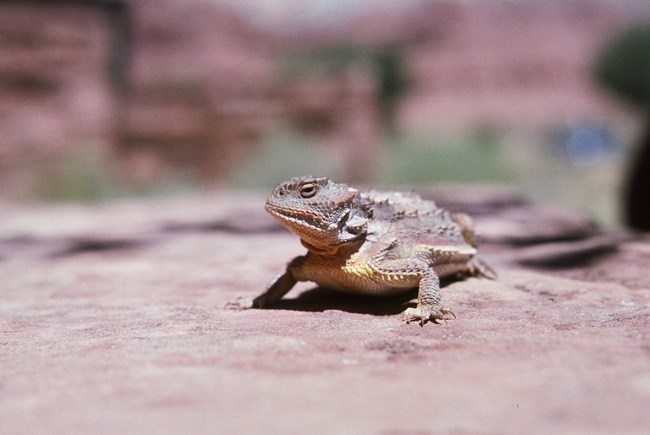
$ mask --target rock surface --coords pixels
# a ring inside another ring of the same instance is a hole
[[[481,250],[501,276],[497,281],[474,279],[446,283],[442,299],[459,317],[443,325],[403,325],[400,314],[416,295],[384,299],[342,295],[302,283],[273,309],[238,312],[221,308],[231,299],[258,294],[288,260],[304,251],[295,237],[279,229],[261,209],[263,198],[216,194],[198,198],[95,205],[24,206],[2,205],[0,216],[0,434],[52,433],[350,433],[411,434],[448,433],[647,433],[650,423],[650,242],[646,237],[630,237],[615,249],[593,250],[551,267],[518,265],[516,253],[543,247],[543,256],[554,250],[542,240],[572,242],[567,226],[584,242],[594,230],[589,221],[537,208],[521,201],[508,201],[477,218],[478,230],[487,233]],[[526,221],[543,230],[535,240],[520,232]]]

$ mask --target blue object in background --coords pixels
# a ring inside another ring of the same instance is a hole
[[[611,158],[620,154],[620,144],[612,130],[602,123],[595,123],[585,122],[571,126],[554,135],[554,143],[559,149],[570,161],[573,166],[586,166],[596,164],[607,158]]]

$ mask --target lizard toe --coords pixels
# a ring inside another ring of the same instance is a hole
[[[415,308],[409,308],[404,311],[404,321],[407,323],[418,321],[422,327],[429,321],[436,323],[442,323],[439,321],[444,321],[445,323],[449,320],[457,318],[453,311],[446,307],[426,306],[419,306]]]
[[[245,297],[238,297],[235,301],[231,301],[225,304],[224,308],[230,310],[243,310],[252,308],[256,308],[255,300],[251,298]]]

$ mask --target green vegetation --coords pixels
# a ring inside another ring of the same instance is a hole
[[[373,169],[372,181],[384,184],[411,184],[445,182],[489,182],[506,183],[516,181],[517,175],[508,159],[502,155],[501,147],[502,139],[498,134],[482,129],[471,134],[440,137],[411,136],[395,134],[386,136],[377,167]],[[260,144],[257,152],[251,154],[249,159],[230,181],[233,185],[241,187],[267,187],[294,175],[327,175],[334,178],[345,176],[345,156],[339,154],[336,149],[289,131],[283,131],[270,136]]]
[[[117,196],[119,192],[117,179],[112,172],[106,160],[99,155],[81,148],[78,152],[68,154],[57,167],[49,167],[45,173],[35,170],[30,181],[34,194],[37,198],[52,201],[65,201],[90,202]]]
[[[501,139],[497,133],[481,129],[471,133],[438,138],[426,137],[392,136],[389,140],[388,154],[385,160],[385,166],[378,178],[384,182],[403,184],[446,182],[513,182],[516,178],[516,174],[509,159],[503,156],[499,146]]]
[[[386,134],[367,184],[412,186],[419,184],[471,183],[504,184],[516,185],[534,200],[587,211],[606,224],[615,224],[617,216],[616,205],[619,162],[613,159],[577,168],[561,153],[551,152],[544,131],[527,130],[506,133],[483,128],[468,132],[422,135]],[[32,179],[23,193],[24,199],[39,199],[53,201],[95,202],[126,196],[136,197],[167,196],[196,191],[200,185],[195,174],[179,171],[163,174],[147,182],[134,183],[124,180],[124,170],[108,156],[86,149],[66,156],[56,170],[40,171],[34,169]],[[348,181],[344,151],[314,136],[303,135],[291,130],[275,130],[264,138],[225,182],[228,187],[261,189],[266,192],[279,182],[291,176],[311,174],[328,176],[341,181]]]
[[[646,24],[633,27],[623,32],[606,45],[596,60],[594,71],[596,79],[605,87],[615,92],[627,101],[636,105],[647,106],[650,102],[650,25]]]
[[[87,148],[80,147],[77,151],[70,152],[53,167],[48,167],[44,170],[34,167],[23,191],[17,193],[25,199],[36,199],[48,201],[81,202],[95,202],[130,196],[165,196],[189,192],[196,189],[198,184],[193,177],[178,171],[159,178],[155,182],[143,183],[130,183],[124,180],[123,174],[119,171],[116,163],[111,157]]]
[[[281,130],[269,135],[259,143],[255,152],[250,153],[240,169],[228,180],[231,185],[241,188],[256,188],[273,186],[291,176],[304,175],[327,175],[334,177],[341,174],[340,164],[336,155],[332,148],[311,138],[290,130]]]

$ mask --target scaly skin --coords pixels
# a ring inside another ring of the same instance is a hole
[[[298,235],[308,251],[306,255],[294,258],[283,273],[277,276],[265,292],[253,299],[240,299],[228,306],[242,309],[268,306],[281,298],[299,281],[312,281],[323,287],[341,291],[379,295],[389,295],[418,287],[418,302],[416,308],[408,308],[404,313],[404,321],[421,323],[445,321],[456,317],[449,308],[441,306],[439,278],[453,275],[495,277],[495,273],[486,265],[476,258],[472,221],[467,215],[450,213],[412,193],[368,191],[362,193],[343,184],[337,184],[326,178],[297,177],[280,184],[266,201],[266,210],[288,229]]]

